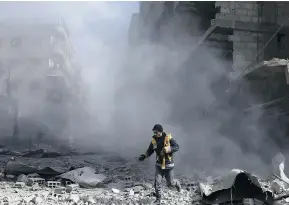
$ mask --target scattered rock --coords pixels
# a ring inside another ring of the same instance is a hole
[[[133,189],[134,193],[138,193],[142,191],[143,189],[143,187],[141,186],[137,186],[133,187]]]
[[[279,181],[281,180],[276,179],[274,180],[273,180],[271,184],[271,188],[275,193],[279,194],[283,192],[284,189],[285,191],[285,188],[283,182]]]
[[[143,187],[147,190],[151,190],[153,187],[154,186],[150,183],[145,182],[144,184],[143,182]]]
[[[20,174],[17,178],[17,182],[22,182],[27,183],[28,181],[28,176],[24,175],[25,174]]]
[[[113,188],[112,187],[112,192],[116,194],[120,193],[120,190]]]
[[[24,198],[25,203],[28,203],[32,201],[36,196],[34,195],[30,195],[32,196],[28,196]]]
[[[92,196],[86,196],[82,198],[82,201],[85,203],[92,204],[96,204],[96,202],[93,198]]]
[[[54,188],[53,191],[54,193],[59,194],[64,194],[66,192],[66,188],[64,187],[56,187],[58,188]]]
[[[133,196],[134,194],[134,190],[132,188],[129,192],[129,196]]]
[[[16,188],[24,188],[25,187],[25,183],[23,182],[16,182],[15,185]]]
[[[35,196],[32,200],[32,201],[34,204],[38,204],[41,205],[43,201],[43,199],[41,197],[37,196]]]
[[[32,185],[31,188],[32,191],[36,191],[41,189],[41,188],[38,183],[36,183]]]
[[[80,201],[80,197],[79,196],[74,194],[70,194],[67,198],[66,200],[71,202],[78,203],[76,202]]]
[[[66,186],[66,191],[67,193],[71,193],[72,191],[76,191],[79,187],[79,185],[77,184],[71,184]]]

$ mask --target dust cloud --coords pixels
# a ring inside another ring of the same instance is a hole
[[[124,156],[135,157],[145,151],[151,139],[151,130],[154,124],[159,123],[163,125],[165,130],[171,132],[180,145],[180,150],[176,157],[178,168],[189,172],[193,169],[209,171],[214,168],[215,172],[220,169],[242,168],[259,173],[264,174],[269,165],[263,158],[270,158],[273,152],[262,153],[263,141],[267,140],[266,128],[258,123],[262,113],[255,113],[246,117],[236,104],[229,102],[228,95],[225,91],[228,85],[228,68],[230,63],[220,57],[221,53],[202,46],[192,54],[192,47],[198,38],[190,36],[189,32],[200,35],[204,30],[199,29],[197,17],[189,30],[176,30],[176,25],[182,26],[182,17],[178,17],[177,24],[168,26],[162,37],[163,41],[157,42],[142,41],[139,46],[128,46],[127,35],[131,15],[138,11],[138,4],[134,2],[38,2],[22,3],[1,2],[1,18],[31,18],[52,19],[63,18],[66,22],[71,33],[71,40],[75,49],[77,58],[83,68],[82,74],[85,84],[85,90],[87,101],[86,108],[90,114],[90,118],[81,124],[76,116],[74,129],[78,133],[75,137],[75,145],[90,150],[98,149],[117,152]],[[213,101],[217,101],[207,116],[203,114]],[[255,98],[249,93],[244,93],[246,97]],[[11,13],[7,10],[16,11]]]

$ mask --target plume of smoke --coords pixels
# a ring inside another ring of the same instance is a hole
[[[88,103],[87,108],[91,115],[89,122],[77,125],[79,119],[75,119],[74,129],[79,134],[75,136],[78,146],[88,149],[102,149],[117,152],[124,155],[136,156],[144,151],[149,144],[152,126],[157,123],[162,124],[166,130],[172,133],[180,145],[180,150],[177,156],[177,162],[184,170],[190,172],[192,168],[196,169],[209,170],[221,168],[242,168],[257,172],[264,173],[268,165],[262,159],[260,150],[262,142],[267,136],[266,130],[258,123],[262,113],[249,116],[243,116],[236,106],[219,99],[224,97],[222,87],[217,94],[215,88],[216,81],[227,75],[226,69],[229,63],[219,57],[219,54],[204,46],[200,47],[191,57],[191,48],[197,39],[190,34],[200,35],[203,31],[199,28],[198,19],[190,16],[194,23],[189,30],[183,29],[178,31],[175,27],[176,23],[181,23],[184,17],[178,16],[171,26],[164,27],[165,33],[161,37],[162,41],[155,43],[147,41],[135,47],[128,47],[126,39],[130,17],[137,8],[126,3],[89,2],[57,3],[10,3],[1,3],[2,8],[18,8],[20,12],[14,12],[12,17],[55,18],[61,18],[65,19],[71,32],[71,39],[83,69],[82,77],[89,88]],[[215,100],[219,102],[220,108],[207,118],[202,115],[203,111]],[[9,17],[10,13],[0,13]],[[179,36],[179,38],[172,38],[172,36]],[[253,98],[248,93],[247,97]]]

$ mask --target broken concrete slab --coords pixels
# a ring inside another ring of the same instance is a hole
[[[112,192],[116,194],[120,193],[120,190],[113,188],[112,187]]]
[[[17,182],[22,182],[27,183],[29,178],[28,177],[27,175],[21,174],[17,177]]]
[[[254,197],[259,200],[264,202],[267,204],[273,204],[274,199],[272,190],[270,189],[269,184],[264,181],[256,176],[253,175],[243,170],[234,169],[226,175],[223,176],[216,179],[213,179],[211,183],[205,182],[200,183],[200,188],[202,197],[204,202],[208,204],[217,204],[227,202],[234,200],[234,196],[243,196],[243,198],[251,198],[252,193],[254,193]],[[234,185],[234,189],[232,188]],[[233,198],[229,196],[233,196]]]
[[[16,188],[24,188],[25,187],[25,183],[23,182],[16,182],[15,185]]]
[[[69,193],[73,191],[76,191],[79,187],[79,185],[77,184],[70,184],[66,186],[66,192]]]
[[[95,188],[100,183],[107,178],[106,177],[106,176],[102,174],[95,174],[95,169],[94,169],[90,167],[85,167],[77,169],[76,169],[60,175],[58,177],[63,179],[67,179],[77,184],[79,184],[79,186],[87,188]]]
[[[271,189],[275,192],[273,193],[280,194],[285,190],[284,182],[281,181],[277,179],[276,179],[272,181],[271,184]]]

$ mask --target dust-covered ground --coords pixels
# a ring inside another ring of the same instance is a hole
[[[17,176],[2,177],[0,184],[0,204],[89,204],[151,204],[155,201],[153,184],[154,176],[154,165],[150,161],[140,162],[135,158],[129,159],[125,159],[116,155],[111,154],[103,155],[97,155],[75,156],[52,158],[31,158],[15,157],[15,161],[41,168],[48,167],[46,166],[68,169],[71,167],[77,168],[86,167],[91,167],[95,169],[97,174],[102,174],[107,177],[100,187],[91,189],[83,188],[79,188],[69,193],[44,186],[30,186],[26,185],[22,187],[14,187],[17,180]],[[192,173],[191,178],[183,176],[180,170],[176,170],[175,176],[179,179],[182,185],[182,192],[180,193],[173,188],[167,187],[164,180],[163,189],[163,204],[191,204],[198,201],[199,197],[196,180],[196,176]],[[3,169],[9,160],[11,156],[1,156],[0,162]]]

